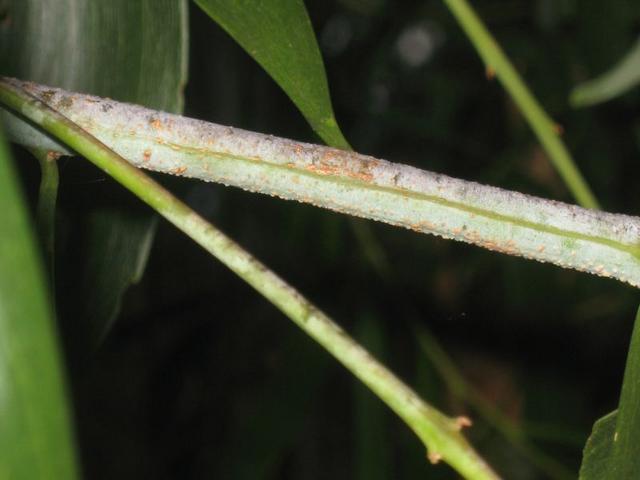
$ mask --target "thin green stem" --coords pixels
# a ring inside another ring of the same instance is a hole
[[[481,480],[498,479],[497,475],[471,447],[459,430],[466,423],[448,417],[427,404],[412,390],[375,359],[334,322],[299,293],[238,245],[152,179],[77,125],[19,87],[0,79],[0,101],[61,141],[75,151],[84,156],[132,192],[252,286],[327,350],[399,415],[424,443],[428,450],[428,457],[433,463],[443,459],[466,478]]]
[[[501,82],[531,126],[547,153],[552,163],[579,204],[587,208],[599,209],[599,205],[595,197],[559,136],[561,132],[559,127],[547,114],[532,94],[499,45],[466,0],[444,0],[475,47],[485,64],[489,75],[495,75]]]
[[[46,258],[46,261],[51,281],[54,277],[55,230],[55,217],[59,178],[57,163],[59,156],[57,153],[41,149],[31,148],[30,151],[38,160],[41,168],[41,177],[36,215],[38,228]]]

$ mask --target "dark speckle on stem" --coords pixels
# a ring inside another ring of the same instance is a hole
[[[59,104],[62,108],[69,108],[73,106],[73,98],[70,96],[63,96],[60,101]]]

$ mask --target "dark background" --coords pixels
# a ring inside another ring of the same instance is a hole
[[[470,382],[493,405],[499,408],[535,445],[576,473],[592,422],[616,407],[631,328],[638,302],[636,291],[625,285],[428,236],[217,185],[157,177],[291,283],[370,348],[431,403],[450,415],[469,414],[476,423],[467,436],[505,478],[530,479],[549,477],[508,442],[491,425],[453,393],[418,344],[415,327],[427,328]],[[85,478],[360,479],[457,478],[449,467],[428,465],[423,448],[407,427],[297,327],[229,271],[164,221],[160,221],[143,281],[129,291],[113,329],[97,349],[80,349],[68,322],[63,322]],[[454,176],[568,202],[572,199],[523,119],[498,82],[487,78],[481,61],[442,1],[310,0],[306,2],[322,49],[337,117],[348,140],[357,151]],[[633,0],[485,0],[472,3],[545,108],[563,127],[566,144],[606,210],[638,215],[640,124],[637,90],[596,108],[574,110],[567,104],[571,87],[608,69],[631,47],[640,30],[640,14]],[[186,92],[186,115],[266,133],[314,142],[319,142],[288,98],[249,56],[199,10],[191,8],[190,80]],[[61,161],[60,222],[69,217],[83,197],[104,203],[123,202],[146,211],[101,173],[76,158]],[[64,267],[82,252],[60,251],[59,276],[65,277]],[[21,162],[24,177],[38,176],[34,162]]]

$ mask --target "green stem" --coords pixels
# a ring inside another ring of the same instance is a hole
[[[462,180],[356,153],[265,135],[155,111],[98,97],[80,94],[12,79],[0,78],[0,89],[15,88],[26,91],[68,118],[136,166],[165,173],[221,183],[290,200],[294,200],[345,213],[477,245],[489,249],[617,279],[640,288],[640,218],[595,211]],[[71,153],[68,149],[15,115],[0,108],[0,117],[12,139],[26,146],[44,148],[66,154]]]
[[[434,463],[442,459],[467,478],[481,480],[498,479],[497,475],[472,448],[459,430],[464,423],[448,417],[427,404],[413,391],[376,360],[333,321],[309,302],[299,293],[238,245],[152,179],[77,125],[19,87],[0,80],[0,101],[61,141],[75,151],[84,156],[128,189],[218,259],[259,292],[326,349],[377,395],[406,422],[427,447],[429,459]]]
[[[41,169],[41,177],[36,215],[38,228],[45,254],[50,277],[52,280],[54,276],[55,229],[55,217],[59,178],[57,163],[59,156],[57,153],[41,149],[33,148],[29,150],[39,161]]]
[[[522,79],[495,40],[466,0],[444,0],[456,18],[483,60],[490,75],[496,75],[519,108],[527,120],[545,149],[551,161],[578,203],[584,207],[596,209],[600,208],[596,199],[572,158],[566,147],[559,137],[560,133],[558,125],[550,118],[529,90]]]

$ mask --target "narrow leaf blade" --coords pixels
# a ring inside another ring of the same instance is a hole
[[[640,309],[636,317],[629,349],[618,410],[616,425],[616,431],[613,439],[612,458],[608,470],[609,478],[640,478],[640,349]]]
[[[595,423],[592,435],[585,448],[583,463],[580,472],[580,480],[607,480],[640,478],[640,325],[640,308],[636,316],[629,349],[618,410],[613,412],[599,420]]]
[[[350,149],[349,145],[338,127],[331,103],[325,70],[314,32],[304,4],[302,0],[196,0],[197,4],[238,42],[269,74],[280,86],[297,106],[314,130],[327,144],[337,148]]]
[[[43,275],[22,195],[19,190],[4,139],[0,135],[0,204],[3,210],[0,228],[0,478],[59,478],[72,479],[77,477],[77,471],[66,396],[53,319],[47,297]]]
[[[590,106],[610,100],[619,96],[630,90],[640,83],[640,38],[626,55],[613,67],[607,72],[596,78],[581,84],[574,88],[571,94],[570,100],[573,106],[578,107]]]
[[[616,426],[617,416],[617,410],[616,410],[595,421],[593,428],[592,433],[587,442],[584,449],[583,461],[580,469],[579,480],[596,480],[608,478],[606,475],[608,463],[611,453]]]

